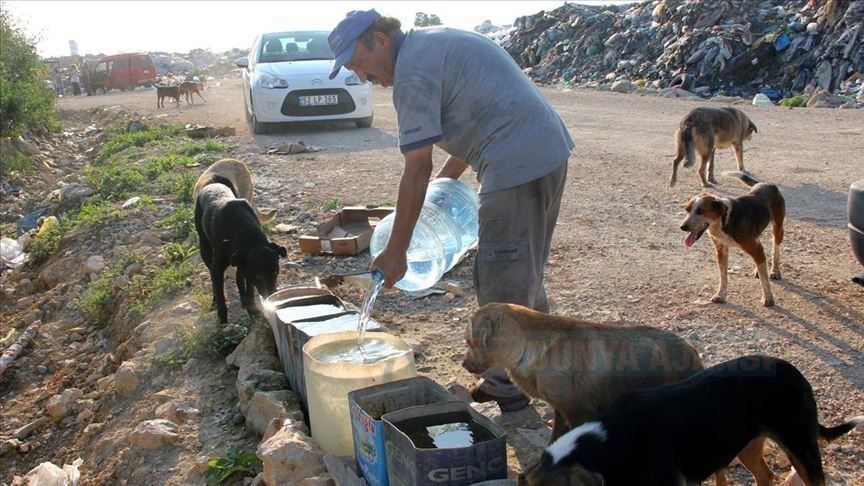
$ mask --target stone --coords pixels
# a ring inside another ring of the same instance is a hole
[[[263,465],[263,480],[266,485],[271,486],[294,484],[302,479],[316,477],[325,472],[325,466],[323,460],[324,454],[309,436],[287,427],[281,429],[274,435],[259,445],[256,452]]]
[[[176,425],[170,421],[162,419],[154,419],[141,422],[132,433],[129,439],[132,446],[145,449],[155,449],[176,443],[180,439],[177,430]]]
[[[620,80],[613,83],[610,89],[614,92],[621,93],[629,93],[635,89],[633,83],[628,80]]]
[[[300,405],[299,399],[293,392],[286,390],[275,391],[256,392],[249,402],[245,415],[247,428],[259,435],[263,434],[271,420],[275,418],[289,418],[302,421],[304,417]]]
[[[283,372],[269,369],[263,369],[252,366],[245,366],[238,375],[236,382],[236,388],[241,410],[244,409],[248,402],[257,391],[270,391],[285,390],[289,388],[287,378]]]
[[[72,411],[72,407],[75,401],[76,400],[83,397],[83,393],[80,389],[74,388],[70,388],[63,391],[61,394],[52,396],[46,404],[46,410],[51,418],[55,423],[59,423]]]
[[[326,454],[324,460],[328,473],[335,480],[334,482],[340,486],[366,486],[366,481],[360,478],[359,474],[353,466],[355,463],[352,457],[336,456],[332,454]],[[326,483],[309,483],[312,484],[328,484]]]
[[[117,394],[121,396],[129,396],[137,390],[140,384],[140,380],[135,366],[129,362],[124,362],[114,374],[114,383]]]
[[[156,416],[168,420],[177,424],[181,424],[190,419],[193,419],[199,415],[200,411],[187,402],[181,402],[169,401],[158,406],[155,411]]]
[[[30,436],[33,432],[40,429],[46,425],[51,422],[51,418],[43,416],[15,430],[12,434],[15,438],[23,440]]]
[[[60,189],[60,194],[59,211],[64,212],[76,209],[81,206],[85,200],[94,194],[94,190],[92,188],[79,184],[68,184]]]
[[[253,363],[258,363],[262,367],[272,369],[280,369],[280,364],[278,360],[275,342],[271,331],[268,326],[256,321],[245,338],[241,342],[233,352],[226,357],[226,363],[231,366],[242,368]]]

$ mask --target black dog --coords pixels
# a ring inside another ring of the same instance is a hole
[[[251,315],[257,312],[253,292],[254,288],[265,298],[275,291],[279,267],[279,258],[287,256],[287,250],[279,245],[269,242],[251,205],[244,199],[238,199],[229,180],[215,175],[212,182],[198,192],[195,209],[195,225],[199,236],[201,256],[210,271],[214,303],[221,323],[227,323],[227,309],[224,293],[224,273],[229,265],[237,267],[236,279],[242,304]]]
[[[825,482],[818,440],[829,442],[845,434],[864,421],[864,417],[857,417],[839,426],[827,428],[818,423],[816,402],[810,384],[794,366],[782,360],[764,356],[746,356],[714,366],[678,383],[623,395],[593,420],[568,432],[547,448],[537,466],[527,471],[521,481],[530,485],[570,484],[576,479],[575,484],[682,486],[698,483],[725,466],[753,439],[762,436],[773,439],[785,452],[807,486],[823,486]]]

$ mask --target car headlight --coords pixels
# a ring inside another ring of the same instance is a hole
[[[363,84],[363,83],[357,75],[352,73],[351,75],[345,78],[345,84],[349,86],[355,85],[359,85]]]
[[[271,89],[279,89],[288,88],[289,86],[288,81],[272,76],[266,74],[262,74],[257,78],[256,82],[256,86],[259,87]]]

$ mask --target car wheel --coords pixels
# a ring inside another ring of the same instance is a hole
[[[268,134],[270,130],[270,124],[261,122],[258,122],[256,115],[252,114],[250,122],[252,126],[252,130],[254,134]]]
[[[135,84],[130,83],[128,87],[127,88],[128,91],[133,91],[135,88],[136,87]]]
[[[372,126],[374,116],[369,116],[369,117],[355,122],[356,126],[359,128],[368,128]]]

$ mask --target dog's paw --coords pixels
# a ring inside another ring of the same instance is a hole
[[[712,303],[726,303],[726,301],[725,296],[723,296],[719,294],[715,294],[715,295],[710,298],[712,299],[710,299]]]
[[[752,272],[752,277],[755,278],[759,278],[759,273],[758,268],[754,268],[754,269]]]
[[[771,297],[763,297],[761,301],[762,305],[765,307],[771,307],[775,305],[775,302],[773,296]]]
[[[769,276],[770,276],[770,279],[775,280],[781,280],[781,273],[778,271],[772,271]]]
[[[673,188],[676,184],[676,179],[672,178],[674,179],[670,179],[668,186],[669,188]]]

